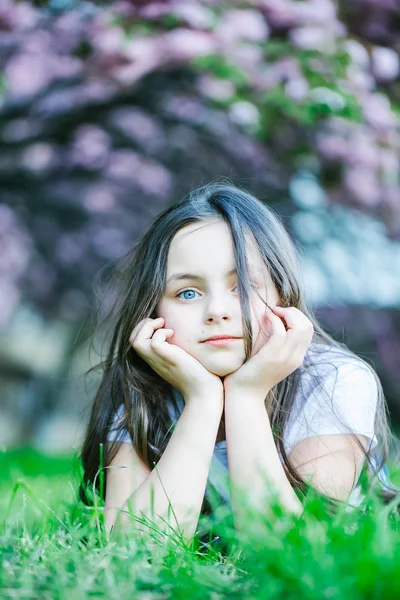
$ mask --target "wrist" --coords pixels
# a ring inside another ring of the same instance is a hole
[[[220,390],[212,389],[204,389],[200,392],[195,392],[184,395],[184,400],[186,405],[195,406],[200,412],[207,412],[210,414],[215,414],[222,415],[224,407],[224,396],[222,386]]]
[[[243,404],[245,402],[246,404],[251,403],[259,403],[264,404],[266,397],[270,390],[265,391],[246,389],[246,390],[239,388],[229,388],[225,390],[225,404],[229,403],[232,404],[239,403]]]

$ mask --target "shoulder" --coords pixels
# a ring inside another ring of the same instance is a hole
[[[374,439],[374,423],[379,395],[377,378],[372,368],[360,358],[355,355],[333,349],[328,347],[325,353],[320,349],[315,352],[311,352],[300,372],[299,383],[294,396],[285,432],[287,440],[292,446],[301,439],[317,435],[356,432]]]
[[[337,386],[348,386],[353,387],[362,386],[363,389],[365,386],[372,387],[376,392],[378,385],[378,377],[373,368],[361,358],[344,347],[340,347],[325,345],[316,345],[309,349],[302,365],[299,369],[301,382],[316,382],[326,386],[331,392]]]
[[[361,420],[372,421],[375,414],[379,397],[379,378],[372,368],[364,360],[345,349],[328,347],[310,350],[300,370],[298,383],[293,400],[292,411],[292,419],[302,418],[308,421],[333,421],[338,417],[355,423]]]

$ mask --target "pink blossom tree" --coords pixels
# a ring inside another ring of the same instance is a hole
[[[3,185],[2,202],[19,234],[3,242],[19,248],[18,270],[5,263],[2,276],[8,280],[3,299],[9,307],[2,315],[5,323],[21,293],[47,315],[56,313],[73,321],[86,311],[93,275],[103,262],[124,252],[155,214],[195,184],[223,175],[236,180],[273,202],[290,201],[288,190],[292,177],[303,169],[313,172],[323,186],[329,202],[353,206],[384,221],[390,238],[400,238],[399,166],[400,144],[398,111],[398,39],[389,19],[395,10],[390,2],[359,0],[338,5],[332,0],[232,2],[225,6],[213,1],[186,1],[91,3],[43,3],[36,9],[30,3],[5,1],[0,8],[1,50],[3,65],[2,98],[0,109],[0,174]]]

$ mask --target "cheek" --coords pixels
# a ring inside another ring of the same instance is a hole
[[[160,304],[157,311],[157,316],[163,317],[165,321],[165,327],[174,329],[176,334],[183,334],[185,331],[190,332],[194,324],[194,319],[190,312],[184,309],[186,309],[174,302],[172,303],[166,302]]]
[[[156,312],[157,317],[163,317],[165,322],[164,325],[165,328],[171,328],[178,332],[182,327],[181,321],[182,321],[178,312],[167,300],[158,304]]]
[[[169,340],[169,342],[186,349],[191,342],[196,336],[191,327],[191,320],[187,318],[181,313],[179,315],[174,312],[170,312],[163,315],[165,322],[165,328],[170,328],[174,330],[174,335]]]
[[[197,330],[193,331],[194,323],[193,317],[185,313],[185,310],[173,303],[173,305],[167,301],[161,301],[158,305],[156,311],[156,317],[163,317],[165,321],[164,328],[169,328],[174,330],[174,335],[167,340],[171,343],[178,346],[188,351],[191,343],[199,338],[199,333]],[[200,330],[200,338],[202,337],[202,333]]]

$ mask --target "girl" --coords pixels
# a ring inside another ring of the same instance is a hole
[[[276,492],[283,506],[299,515],[303,509],[299,497],[311,486],[334,507],[347,500],[357,506],[363,499],[358,476],[365,465],[369,486],[377,482],[386,503],[399,493],[390,486],[386,466],[390,434],[381,382],[372,367],[322,330],[307,304],[294,246],[279,217],[270,208],[246,192],[225,182],[202,186],[158,216],[146,234],[122,260],[116,272],[118,290],[110,312],[113,327],[106,359],[101,365],[103,373],[92,411],[81,454],[85,474],[79,495],[87,503],[89,487],[99,490],[100,444],[105,444],[106,485],[105,522],[109,531],[117,524],[123,528],[129,520],[128,507],[132,506],[135,515],[167,517],[170,502],[181,530],[187,539],[194,537],[200,513],[207,511],[207,503],[213,493],[232,506],[235,528],[243,527],[239,490],[251,489],[253,506],[264,507],[268,489]]]

